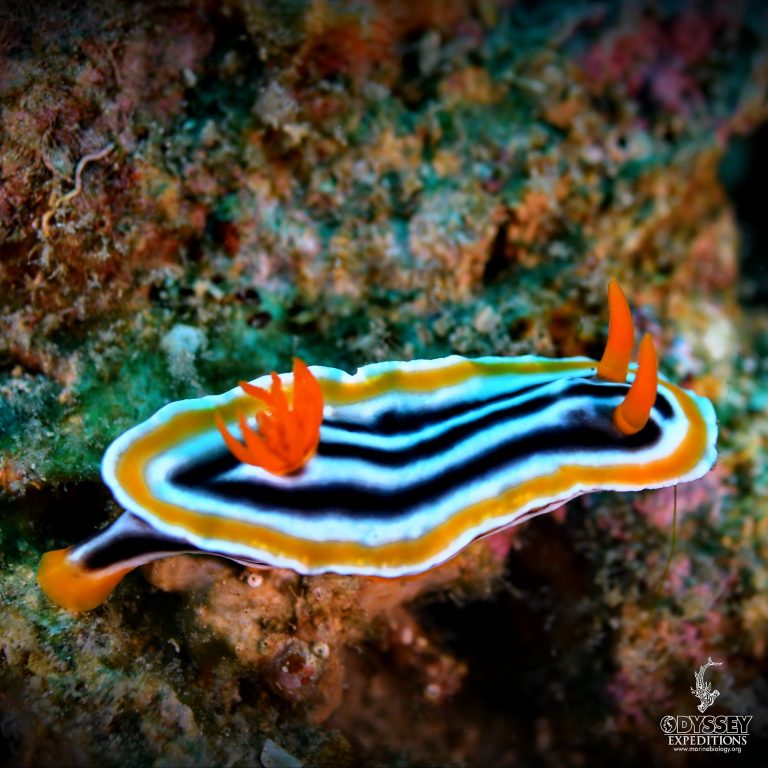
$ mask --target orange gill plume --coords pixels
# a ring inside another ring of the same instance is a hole
[[[658,363],[655,349],[651,335],[646,333],[641,342],[638,355],[638,368],[633,382],[625,398],[614,411],[613,420],[615,425],[623,434],[630,435],[637,433],[646,425],[657,396],[658,376]]]
[[[263,403],[264,409],[255,414],[259,428],[258,434],[249,427],[245,416],[238,412],[237,418],[241,431],[244,445],[229,432],[219,412],[215,413],[216,425],[231,453],[241,462],[260,467],[276,475],[287,475],[299,469],[314,455],[317,448],[323,412],[323,396],[319,383],[302,360],[294,357],[293,370],[292,403],[290,407],[279,376],[276,372],[272,372],[272,386],[270,391],[243,381],[238,383],[244,392]]]
[[[626,297],[615,279],[611,279],[608,288],[609,312],[609,329],[608,338],[603,356],[598,366],[597,375],[607,381],[625,383],[634,343],[634,331],[632,317]]]

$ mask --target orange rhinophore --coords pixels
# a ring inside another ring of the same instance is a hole
[[[283,390],[281,380],[276,372],[272,372],[272,386],[270,391],[243,381],[238,383],[245,393],[263,402],[265,409],[255,415],[260,429],[258,433],[249,427],[245,416],[239,413],[237,417],[245,445],[239,442],[228,430],[220,414],[215,414],[217,427],[232,454],[241,462],[263,468],[275,475],[286,475],[298,470],[313,456],[317,448],[323,413],[323,395],[319,384],[304,362],[295,357],[293,367],[293,395],[291,408]]]
[[[632,317],[626,297],[615,279],[611,279],[608,288],[609,312],[609,332],[605,350],[597,369],[597,376],[604,380],[621,383],[625,383],[634,342],[634,333]]]
[[[646,333],[641,342],[638,355],[638,367],[635,378],[625,398],[615,410],[613,416],[614,425],[624,434],[631,435],[640,431],[647,424],[652,409],[657,397],[658,379],[658,362],[651,334]]]

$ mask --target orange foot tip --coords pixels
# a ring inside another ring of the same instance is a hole
[[[106,572],[100,571],[90,571],[71,561],[68,556],[71,547],[47,552],[42,556],[38,570],[37,579],[42,590],[51,601],[72,612],[86,611],[95,608],[106,600],[119,582],[133,568],[125,568]]]

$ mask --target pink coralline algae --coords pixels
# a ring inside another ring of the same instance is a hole
[[[664,109],[685,115],[703,103],[703,94],[696,68],[716,53],[718,37],[728,22],[722,16],[690,10],[667,22],[654,18],[633,19],[624,29],[620,28],[594,46],[583,59],[582,64],[595,86],[622,85],[633,98],[645,95]]]

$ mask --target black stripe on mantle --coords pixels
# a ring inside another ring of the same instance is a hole
[[[651,447],[661,438],[662,427],[652,418],[643,430],[632,436],[620,435],[611,423],[612,405],[600,401],[626,392],[627,385],[596,385],[580,381],[557,397],[541,396],[479,418],[467,424],[457,425],[436,437],[396,451],[389,452],[342,441],[322,441],[317,452],[326,457],[349,457],[386,467],[406,466],[427,456],[436,454],[489,427],[508,422],[552,404],[561,396],[592,395],[596,403],[591,409],[570,412],[567,423],[547,424],[525,435],[488,447],[483,452],[414,484],[380,488],[365,483],[365,477],[351,477],[349,481],[290,486],[271,484],[268,479],[228,480],[223,475],[239,463],[228,452],[209,456],[171,472],[167,481],[184,489],[253,508],[255,512],[284,512],[309,517],[328,515],[347,516],[354,519],[371,518],[389,519],[411,515],[415,509],[456,491],[464,484],[511,469],[518,463],[535,455],[545,462],[551,457],[553,465],[563,456],[576,451],[603,450],[609,447],[626,455],[627,464],[636,450]],[[657,413],[671,415],[673,410],[661,392],[656,403]]]

